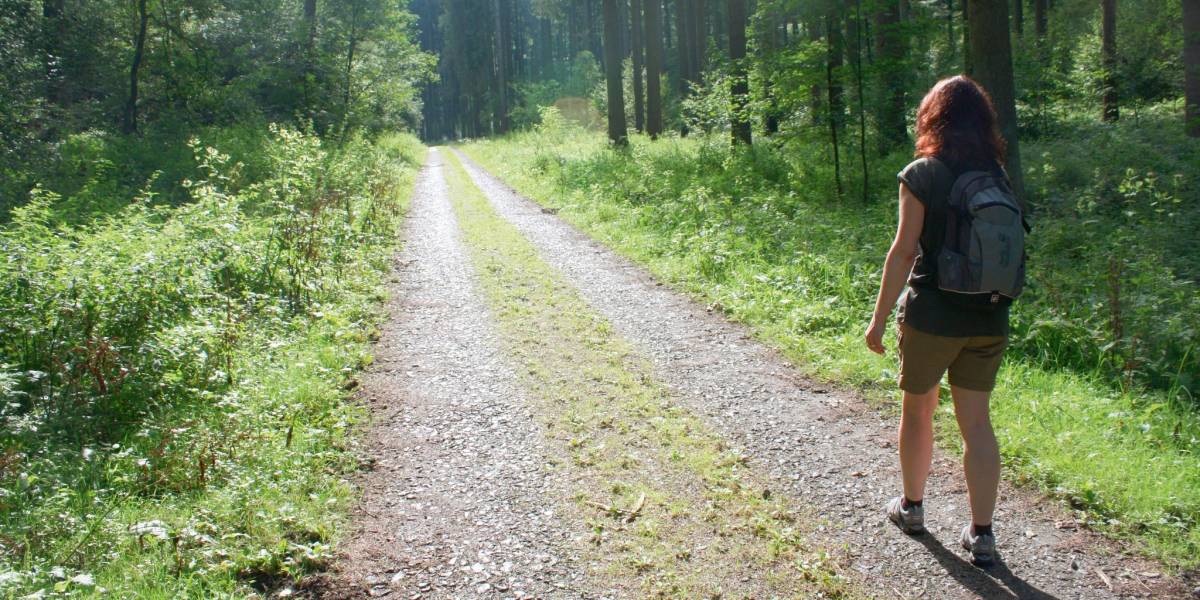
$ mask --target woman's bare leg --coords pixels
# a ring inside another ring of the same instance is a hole
[[[902,473],[904,495],[909,499],[915,501],[923,500],[926,482],[929,474],[933,443],[933,432],[932,419],[938,404],[938,388],[935,384],[933,389],[921,394],[915,394],[907,391],[903,393],[902,413],[899,431],[899,448]]]
[[[970,506],[974,524],[984,526],[991,524],[995,507],[1000,476],[1000,459],[998,447],[990,420],[989,406],[990,392],[983,392],[952,386],[956,417],[964,443],[964,468]]]

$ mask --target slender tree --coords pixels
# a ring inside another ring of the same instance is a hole
[[[645,33],[646,45],[646,92],[647,98],[646,131],[653,138],[657,138],[663,131],[662,99],[661,90],[661,78],[663,59],[663,38],[660,31],[662,0],[642,0],[644,4]]]
[[[134,52],[130,67],[129,94],[125,108],[122,128],[125,133],[136,133],[138,128],[139,77],[143,61],[149,18],[147,0],[137,0],[138,28],[135,35]]]
[[[304,110],[307,112],[312,110],[313,102],[311,89],[315,75],[315,47],[317,32],[317,0],[304,0],[304,7],[305,39],[302,76],[303,80]]]
[[[508,64],[510,60],[510,54],[508,50],[509,42],[507,37],[510,33],[507,23],[508,6],[512,0],[494,0],[494,11],[495,29],[493,33],[495,41],[495,50],[493,56],[495,75],[497,105],[495,119],[495,128],[498,133],[504,133],[508,131],[509,125],[508,85],[511,72]]]
[[[1183,61],[1185,73],[1185,106],[1186,130],[1191,137],[1200,137],[1200,0],[1183,0],[1184,57]]]
[[[957,53],[957,42],[954,29],[954,23],[955,5],[954,0],[945,0],[946,22],[947,49],[951,57]]]
[[[67,105],[67,83],[63,72],[64,48],[67,42],[67,21],[64,0],[43,0],[42,9],[43,62],[45,74],[45,98],[50,103],[62,106]]]
[[[855,4],[854,25],[854,34],[855,48],[853,65],[855,70],[859,120],[859,146],[861,165],[863,202],[869,201],[869,171],[866,147],[866,128],[863,67],[863,31],[865,24],[862,12],[862,0],[856,0]]]
[[[631,0],[630,5],[631,12],[630,17],[632,47],[631,45],[633,78],[632,85],[634,97],[634,106],[635,128],[640,134],[645,131],[645,122],[643,74],[644,63],[643,56],[642,9],[642,0]]]
[[[650,134],[650,138],[658,138],[662,132],[662,36],[659,30],[662,22],[662,14],[659,10],[662,6],[662,0],[642,0],[646,18],[646,132]]]
[[[1102,119],[1107,122],[1116,122],[1119,118],[1118,84],[1116,75],[1117,65],[1116,26],[1117,15],[1116,10],[1116,0],[1102,0],[1102,66],[1103,106]]]
[[[838,135],[841,128],[844,114],[843,107],[843,89],[839,81],[842,62],[843,46],[841,29],[842,25],[841,15],[835,4],[825,15],[825,22],[827,45],[826,78],[828,121],[834,160],[836,191],[839,198],[843,195],[840,166],[840,155]]]
[[[622,67],[619,39],[621,29],[617,12],[617,0],[603,0],[604,46],[608,112],[608,137],[615,146],[624,146],[628,144],[626,120],[624,110]]]
[[[763,95],[766,105],[764,117],[764,131],[768,136],[777,133],[779,129],[779,108],[774,87],[774,75],[771,71],[772,59],[778,51],[780,45],[781,27],[780,17],[777,11],[772,10],[760,20],[761,28],[759,33],[760,41],[759,47],[764,50],[768,59],[762,63],[765,70],[761,76],[763,88]],[[786,27],[782,30],[786,32]]]
[[[692,9],[689,5],[691,0],[674,0],[676,22],[675,27],[677,43],[676,48],[678,77],[676,82],[680,97],[686,95],[689,90],[689,83],[692,79],[692,57],[689,13]]]
[[[341,131],[341,136],[344,141],[348,132],[350,121],[351,103],[353,92],[353,70],[356,52],[359,41],[359,19],[361,7],[361,0],[349,0],[351,4],[346,56],[344,71],[343,100]]]
[[[1022,37],[1024,30],[1024,0],[1013,0],[1013,23],[1014,31],[1018,37]]]
[[[1018,197],[1025,200],[1023,174],[1021,165],[1017,129],[1011,43],[1009,33],[1008,0],[971,0],[969,26],[974,70],[972,75],[990,94],[996,109],[1002,134],[1007,144],[1006,168]]]
[[[1034,0],[1035,18],[1035,33],[1039,41],[1044,40],[1048,32],[1048,0]]]
[[[752,143],[751,125],[747,113],[747,109],[749,90],[745,63],[747,42],[746,37],[747,18],[746,13],[746,0],[728,0],[729,49],[732,66],[731,98],[732,102],[732,141],[734,145],[741,143],[748,145]]]
[[[705,65],[707,40],[706,29],[706,12],[704,8],[704,0],[691,0],[691,8],[688,25],[689,33],[691,37],[690,48],[692,55],[690,62],[692,68],[691,79],[693,83],[698,84],[702,82]]]
[[[972,3],[970,0],[961,0],[963,24],[963,71],[969,74],[973,72],[972,48],[970,20],[970,16]]]
[[[901,24],[899,0],[885,0],[878,4],[879,9],[875,16],[875,53],[878,61],[876,71],[879,75],[879,98],[876,103],[876,118],[880,136],[879,150],[882,155],[894,148],[908,145],[905,92],[907,70],[905,64],[907,50]]]

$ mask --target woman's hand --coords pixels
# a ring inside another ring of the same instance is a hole
[[[886,320],[880,320],[873,318],[869,325],[864,337],[866,345],[872,352],[882,355],[885,351],[882,340],[886,327]]]

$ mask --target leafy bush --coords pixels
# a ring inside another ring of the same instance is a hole
[[[0,382],[6,390],[0,452],[0,591],[107,586],[125,590],[217,587],[230,592],[250,580],[299,574],[326,559],[332,528],[329,512],[350,496],[337,475],[352,467],[344,439],[356,413],[342,406],[339,385],[361,360],[402,197],[401,188],[417,159],[420,145],[410,138],[388,137],[374,145],[358,139],[333,149],[314,136],[274,126],[260,143],[266,158],[260,177],[247,178],[243,164],[196,140],[190,145],[200,177],[182,182],[187,201],[178,206],[154,204],[148,192],[72,227],[56,214],[74,199],[39,190],[0,232],[0,247],[8,258],[0,267]],[[93,172],[79,193],[95,196],[105,180]]]

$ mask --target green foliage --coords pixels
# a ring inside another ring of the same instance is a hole
[[[41,190],[0,231],[0,247],[9,258],[0,268],[0,384],[6,389],[0,450],[0,594],[39,590],[95,592],[102,588],[122,596],[238,595],[311,570],[327,561],[339,514],[351,499],[342,475],[354,467],[346,436],[360,414],[344,403],[340,385],[363,361],[406,179],[419,159],[419,143],[392,135],[375,145],[356,139],[338,147],[287,127],[274,127],[259,144],[267,160],[254,180],[228,155],[194,140],[191,147],[200,177],[182,184],[189,201],[177,207],[153,203],[143,194],[84,223],[66,225],[55,212],[71,201]],[[102,178],[93,174],[80,193],[95,194]]]
[[[419,50],[413,39],[414,17],[395,2],[368,0],[320,2],[312,30],[299,1],[221,2],[213,0],[148,0],[149,24],[143,58],[138,73],[138,134],[134,136],[115,136],[130,97],[130,73],[137,28],[136,2],[112,0],[61,0],[61,18],[43,16],[42,6],[55,3],[29,0],[2,0],[0,6],[0,218],[26,201],[35,183],[73,199],[80,210],[107,209],[114,198],[130,197],[154,171],[164,171],[150,191],[176,203],[188,200],[177,183],[195,175],[185,141],[192,137],[218,144],[252,170],[259,166],[253,149],[226,145],[223,139],[209,140],[208,135],[232,135],[236,140],[258,140],[266,122],[286,122],[345,141],[359,131],[375,137],[385,131],[415,129],[420,121],[419,86],[432,75],[435,58]],[[90,177],[113,187],[90,196],[78,193]]]
[[[1115,127],[1082,120],[1075,136],[1027,145],[1031,160],[1029,184],[1038,206],[1032,242],[1029,289],[1014,311],[1012,345],[994,405],[994,417],[1008,464],[1017,474],[1071,500],[1083,518],[1114,535],[1131,538],[1150,552],[1180,566],[1193,566],[1200,543],[1200,422],[1193,397],[1200,372],[1196,262],[1197,179],[1192,165],[1200,149],[1180,132],[1169,110],[1148,110],[1141,126],[1127,122]],[[910,158],[896,154],[873,166],[871,204],[839,200],[831,193],[833,173],[824,145],[796,136],[731,150],[724,135],[695,139],[634,140],[628,153],[608,152],[601,138],[580,131],[549,137],[535,132],[471,145],[468,150],[524,192],[552,206],[593,235],[757,330],[815,375],[862,386],[877,396],[894,389],[895,359],[877,359],[861,344],[861,333],[872,308],[884,256],[896,226],[893,174]]]

